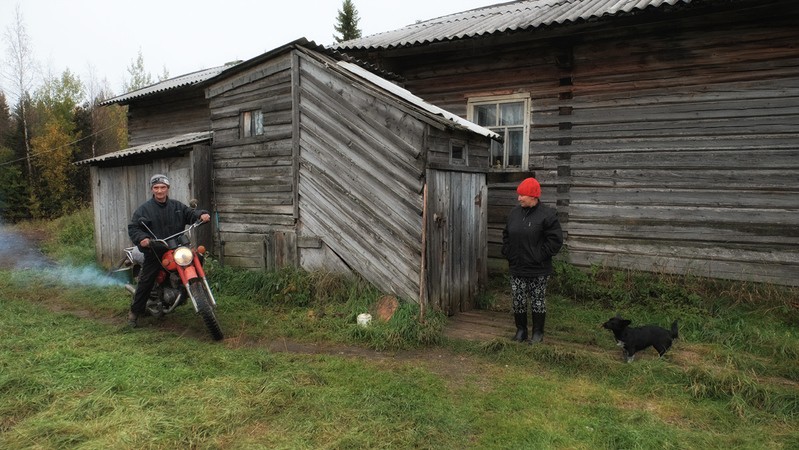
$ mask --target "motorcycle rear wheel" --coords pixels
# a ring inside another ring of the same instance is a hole
[[[198,314],[201,316],[209,332],[214,340],[219,341],[223,339],[224,337],[212,307],[208,299],[202,280],[198,279],[191,283],[189,287],[193,298],[196,302]]]

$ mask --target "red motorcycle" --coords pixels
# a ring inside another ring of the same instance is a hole
[[[196,313],[200,315],[213,339],[219,341],[224,337],[215,314],[216,302],[209,286],[203,267],[204,246],[200,245],[195,248],[191,243],[190,236],[192,230],[204,222],[198,221],[180,232],[162,239],[151,239],[149,248],[162,255],[161,260],[162,269],[158,274],[153,288],[147,301],[146,310],[152,316],[161,317],[174,311],[176,307],[186,303],[186,297],[191,300]],[[144,255],[136,246],[124,248],[126,256],[113,272],[131,269],[131,278],[134,283],[138,282],[138,275],[144,260]],[[134,295],[136,289],[136,284],[127,283],[125,288]]]

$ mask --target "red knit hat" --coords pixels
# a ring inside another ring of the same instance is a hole
[[[523,180],[519,185],[516,190],[519,195],[540,198],[541,194],[541,190],[539,182],[534,178],[530,177]]]

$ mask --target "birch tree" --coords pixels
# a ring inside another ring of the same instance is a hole
[[[21,124],[23,132],[24,150],[27,169],[28,182],[32,182],[33,173],[31,157],[30,136],[30,130],[28,112],[30,93],[35,81],[36,63],[33,56],[31,42],[26,30],[19,3],[15,10],[13,21],[5,31],[4,36],[7,46],[6,57],[2,72],[3,77],[8,83],[9,93],[15,97],[17,119]]]

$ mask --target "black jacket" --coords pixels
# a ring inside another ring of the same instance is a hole
[[[151,239],[156,238],[162,239],[184,230],[186,225],[196,222],[202,214],[208,211],[193,209],[178,201],[167,198],[166,202],[162,204],[156,201],[154,197],[137,207],[128,226],[128,234],[133,244],[138,246],[143,239],[147,238]],[[154,236],[143,226],[142,222],[156,235]]]
[[[502,254],[508,259],[510,275],[517,277],[529,278],[552,274],[552,257],[557,254],[563,244],[563,236],[556,210],[540,203],[533,207],[527,208],[517,206],[510,211],[507,222],[503,232],[503,239]]]

